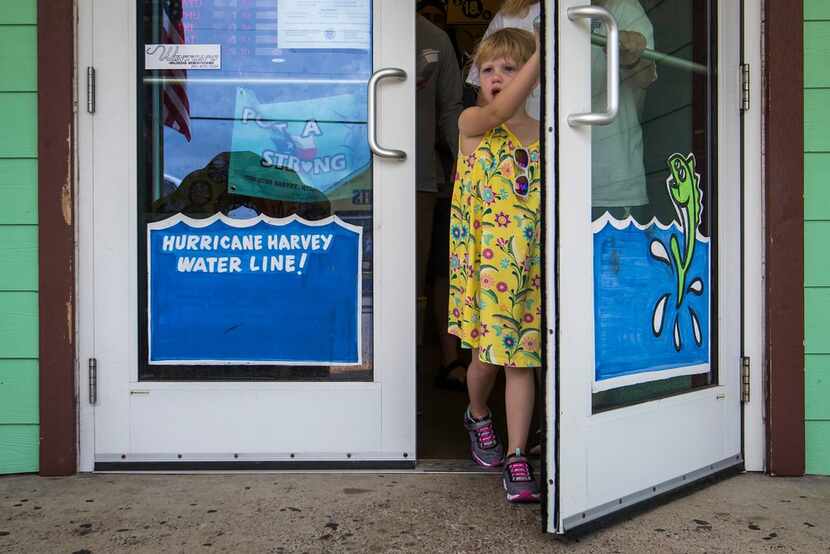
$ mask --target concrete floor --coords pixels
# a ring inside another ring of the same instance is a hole
[[[747,474],[729,478],[575,539],[558,539],[541,534],[539,507],[506,505],[497,475],[441,474],[272,474],[130,475],[97,474],[62,478],[15,476],[0,478],[0,552],[39,552],[90,553],[118,551],[141,552],[483,552],[830,552],[830,478],[786,479]]]

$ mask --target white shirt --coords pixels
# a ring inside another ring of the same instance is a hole
[[[592,205],[598,207],[629,207],[648,204],[643,155],[643,136],[640,118],[645,100],[646,91],[635,84],[628,82],[626,69],[620,68],[619,110],[616,118],[609,126],[592,126]],[[595,3],[606,8],[617,20],[620,31],[632,31],[644,35],[647,49],[654,49],[653,27],[638,0],[608,0]],[[607,100],[606,69],[606,55],[603,47],[592,45],[591,52],[592,111],[605,112]],[[606,28],[594,22],[592,32],[605,36]]]
[[[516,28],[523,29],[532,33],[534,32],[533,23],[541,15],[541,2],[530,6],[527,13],[524,17],[516,16],[506,16],[500,10],[491,21],[484,35],[486,37],[498,30],[505,28]],[[541,112],[541,88],[537,85],[533,90],[527,99],[525,108],[528,114],[533,118],[539,120]],[[472,85],[480,86],[479,68],[474,65],[471,68],[466,82]]]

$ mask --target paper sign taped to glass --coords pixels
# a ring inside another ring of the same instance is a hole
[[[264,216],[243,220],[230,218],[221,214],[199,220],[179,214],[165,220],[148,224],[148,357],[151,364],[198,365],[246,364],[259,365],[359,365],[361,361],[360,301],[361,297],[362,228],[348,224],[335,216],[312,222],[295,216],[279,219]]]
[[[281,49],[353,49],[368,50],[371,45],[370,11],[371,7],[369,0],[306,0],[300,2],[290,1],[279,1],[277,8],[277,47]]]
[[[630,216],[619,221],[607,213],[593,223],[594,271],[595,372],[592,390],[596,392],[679,376],[707,373],[711,370],[710,337],[711,303],[710,284],[711,280],[710,239],[700,232],[704,202],[694,155],[675,154],[668,158],[669,175],[666,181],[666,191],[675,209],[677,219],[667,226],[655,220],[641,225]]]
[[[328,195],[369,168],[370,158],[367,140],[365,100],[358,95],[346,94],[312,99],[261,104],[251,89],[239,88],[237,93],[232,141],[232,149],[235,153],[250,152],[252,156],[232,156],[228,176],[228,191],[234,194],[278,200],[301,201],[313,189]]]

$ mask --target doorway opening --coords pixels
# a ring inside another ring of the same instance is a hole
[[[469,441],[462,420],[467,407],[466,370],[471,360],[471,350],[461,347],[459,339],[447,332],[450,279],[450,216],[458,146],[457,120],[462,110],[477,103],[477,88],[470,77],[472,55],[495,15],[497,10],[469,13],[453,3],[440,0],[422,0],[417,3],[416,40],[417,101],[416,105],[417,201],[416,212],[417,324],[417,454],[420,461],[470,460]],[[498,435],[506,441],[505,378],[503,370],[499,374],[490,396],[490,407]],[[528,443],[531,454],[538,453],[536,446],[541,442],[539,408],[541,403],[537,400]],[[537,381],[537,398],[540,391]]]

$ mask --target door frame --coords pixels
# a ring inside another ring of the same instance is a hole
[[[745,122],[745,176],[764,196],[756,195],[746,203],[745,229],[764,229],[760,237],[750,233],[745,242],[745,274],[758,276],[747,284],[747,309],[743,317],[755,330],[744,344],[753,361],[752,391],[745,424],[745,469],[752,471],[767,471],[768,459],[785,454],[793,461],[787,467],[770,464],[769,470],[779,474],[802,474],[804,454],[803,423],[800,410],[786,408],[803,400],[803,362],[803,294],[799,283],[778,283],[794,267],[803,267],[803,203],[782,201],[803,196],[803,37],[803,8],[787,0],[767,0],[763,11],[758,2],[745,2],[745,60],[752,65],[752,106]],[[38,321],[40,369],[40,475],[72,475],[79,469],[88,472],[92,462],[83,452],[90,444],[86,373],[79,344],[79,322],[89,313],[84,301],[88,298],[77,285],[79,250],[84,238],[77,234],[78,195],[83,149],[79,147],[82,133],[75,111],[76,102],[82,110],[87,99],[82,87],[84,68],[79,65],[81,43],[75,40],[86,32],[87,23],[77,19],[74,0],[38,0],[38,128],[39,298]],[[789,122],[787,134],[767,133],[761,137],[761,120],[768,131],[772,125]],[[766,248],[772,237],[789,245],[768,257]],[[789,436],[794,444],[783,446],[767,437]],[[765,215],[771,203],[779,205],[774,218]],[[784,313],[770,305],[774,300],[776,305],[798,308]],[[790,392],[785,399],[773,393],[786,386]],[[764,144],[768,155],[762,160],[760,143]],[[760,48],[762,31],[765,35],[765,51]],[[777,353],[775,359],[765,359],[768,352]],[[772,24],[768,14],[776,15]]]
[[[45,476],[72,475],[77,469],[78,443],[76,400],[76,317],[79,311],[76,307],[76,185],[76,115],[75,4],[73,0],[37,0],[37,70],[38,74],[37,131],[38,308],[36,321],[39,346],[39,473]]]
[[[76,319],[78,332],[78,370],[79,396],[79,472],[94,472],[95,433],[94,428],[94,408],[90,396],[90,371],[83,371],[81,361],[92,359],[94,350],[94,294],[84,293],[85,285],[91,283],[94,287],[93,268],[95,239],[92,227],[91,211],[93,200],[90,186],[85,187],[83,183],[91,178],[94,169],[92,118],[77,114],[77,142],[76,152],[78,169],[76,186],[78,191],[76,207],[78,216],[77,274],[78,298],[78,314]],[[89,6],[93,0],[78,0],[76,4],[77,38],[76,68],[78,83],[86,77],[87,67],[91,65],[92,55],[92,36],[93,22]],[[79,87],[78,94],[84,106],[90,101],[88,89]]]
[[[750,108],[742,114],[743,168],[743,227],[742,231],[743,279],[743,312],[742,355],[749,357],[751,362],[749,402],[743,405],[743,439],[745,471],[764,471],[766,467],[765,448],[767,436],[764,423],[765,399],[764,388],[766,369],[766,355],[764,344],[767,329],[765,324],[764,267],[765,262],[764,237],[764,203],[763,198],[765,185],[762,168],[762,114],[764,103],[762,99],[763,76],[761,72],[762,65],[761,36],[763,21],[763,12],[760,1],[742,0],[743,9],[742,28],[743,63],[750,65]]]
[[[804,76],[803,3],[784,0],[766,0],[762,29],[764,33],[764,80],[758,102],[764,101],[763,136],[765,156],[763,160],[766,264],[763,272],[765,297],[766,339],[763,346],[768,358],[763,366],[767,385],[758,391],[768,395],[765,405],[766,433],[769,442],[765,452],[767,470],[774,475],[801,476],[805,472],[804,376],[804,200]]]

